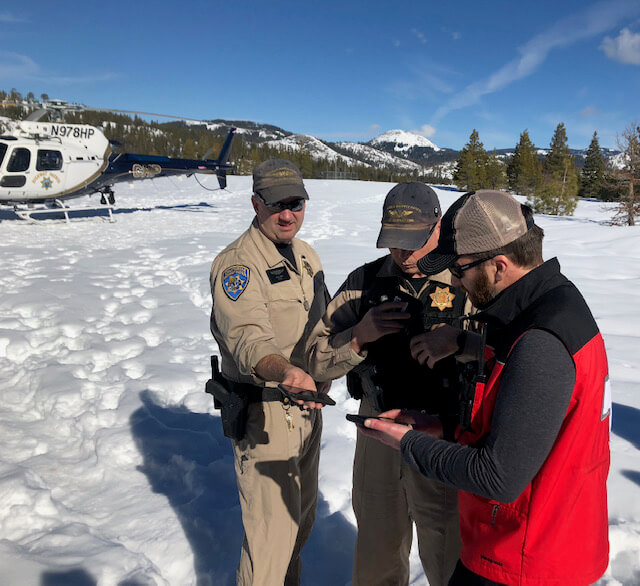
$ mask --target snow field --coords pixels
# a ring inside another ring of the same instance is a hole
[[[12,211],[0,210],[2,280],[0,291],[0,552],[0,584],[196,585],[231,584],[243,537],[230,446],[222,434],[218,413],[203,390],[209,371],[209,355],[217,349],[208,329],[210,305],[208,274],[212,258],[247,227],[252,218],[250,177],[229,177],[229,192],[206,192],[193,180],[160,179],[119,188],[114,225],[95,217],[79,219],[70,224],[47,221],[34,225],[14,219]],[[583,292],[603,332],[609,355],[614,405],[610,488],[611,566],[600,584],[630,586],[640,583],[640,369],[640,228],[608,227],[609,210],[599,202],[581,201],[573,218],[535,217],[546,232],[545,259],[558,255],[564,272]],[[338,407],[325,409],[317,522],[304,555],[304,585],[349,584],[355,530],[350,491],[355,428],[343,415],[357,410],[357,403],[348,397],[343,379],[331,391]],[[307,186],[311,197],[300,236],[314,246],[323,261],[328,287],[333,294],[351,269],[380,255],[375,247],[384,197],[392,183],[309,180]],[[415,550],[412,555],[412,584],[426,584]],[[456,192],[439,191],[443,209],[456,199]],[[202,181],[212,188],[216,178]]]

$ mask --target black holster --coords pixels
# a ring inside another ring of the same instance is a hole
[[[379,412],[386,411],[383,398],[383,390],[375,381],[376,367],[370,364],[365,361],[353,368],[347,375],[347,388],[351,396],[355,399],[359,400],[364,398]]]
[[[215,409],[221,409],[221,419],[224,435],[229,438],[238,441],[242,440],[245,434],[249,404],[255,399],[241,387],[248,387],[252,385],[239,385],[225,379],[219,369],[217,356],[211,356],[212,378],[206,382],[205,391],[213,396]]]

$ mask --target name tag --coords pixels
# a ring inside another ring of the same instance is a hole
[[[274,284],[285,281],[290,280],[290,275],[285,265],[276,268],[265,271],[271,283]]]

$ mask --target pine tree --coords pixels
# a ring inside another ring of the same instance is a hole
[[[636,121],[629,125],[618,138],[618,147],[623,155],[624,164],[622,168],[613,172],[619,194],[619,204],[612,220],[613,224],[635,226],[635,219],[640,216],[640,123]]]
[[[597,132],[594,132],[592,140],[588,149],[584,167],[581,174],[580,189],[579,195],[582,197],[592,197],[602,199],[605,180],[606,166],[605,160],[602,154],[597,135]]]
[[[527,130],[524,130],[520,137],[519,143],[516,145],[514,153],[507,165],[507,174],[509,189],[514,192],[523,195],[532,196],[540,185],[542,181],[542,167],[538,159],[535,146],[531,141]]]
[[[469,141],[461,151],[458,159],[456,163],[456,168],[454,174],[454,180],[459,187],[468,190],[475,190],[480,189],[486,186],[487,178],[487,171],[488,155],[485,150],[482,142],[480,141],[478,132],[474,129],[471,134]]]
[[[498,190],[504,189],[507,184],[507,180],[505,170],[505,164],[499,159],[494,148],[494,151],[487,157],[486,174],[486,182],[484,188]]]
[[[566,131],[564,123],[559,123],[554,133],[550,146],[550,151],[545,160],[543,167],[543,178],[542,183],[536,190],[529,204],[533,207],[536,212],[545,213],[553,215],[572,215],[577,204],[578,182],[578,174],[568,146]]]

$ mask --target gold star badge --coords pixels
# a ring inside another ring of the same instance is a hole
[[[430,294],[432,301],[432,307],[437,307],[441,312],[448,308],[453,308],[453,303],[452,303],[455,298],[455,296],[448,287],[443,288],[436,286],[436,291]]]

